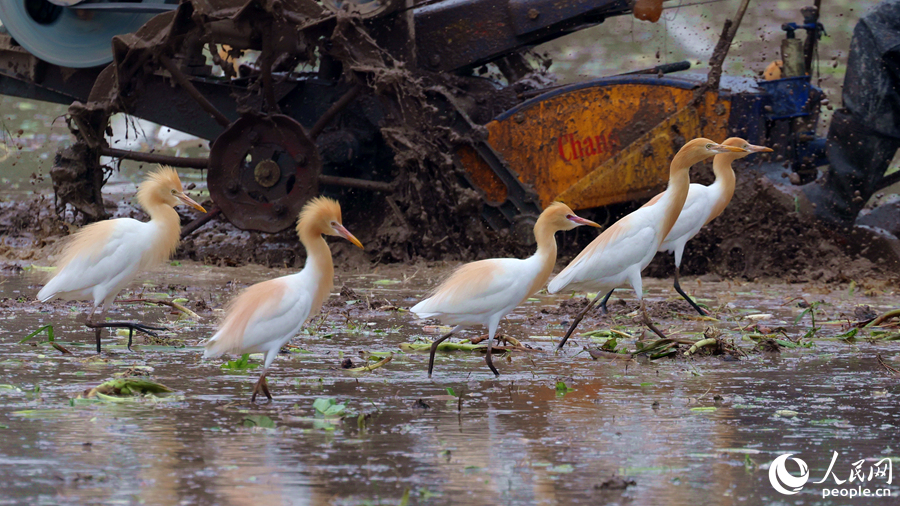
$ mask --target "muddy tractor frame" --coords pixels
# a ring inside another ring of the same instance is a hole
[[[633,0],[277,0],[147,0],[143,1],[11,0],[0,3],[0,90],[2,94],[64,104],[75,143],[59,155],[51,173],[58,198],[92,220],[105,218],[100,189],[104,181],[103,156],[206,170],[213,212],[186,228],[188,233],[220,213],[239,229],[276,232],[289,228],[306,200],[324,191],[356,190],[382,195],[402,222],[412,213],[392,197],[422,183],[440,189],[448,177],[478,196],[481,215],[491,228],[520,230],[525,238],[543,206],[560,199],[576,210],[601,207],[647,197],[664,188],[669,160],[686,140],[700,135],[719,140],[734,135],[777,148],[773,160],[785,161],[802,175],[823,162],[823,143],[813,135],[822,93],[810,83],[811,54],[821,31],[816,8],[803,9],[804,22],[790,31],[806,30],[793,71],[772,82],[721,76],[721,60],[708,75],[682,74],[691,66],[685,62],[558,87],[530,49],[538,44],[633,11]],[[124,112],[210,140],[209,158],[187,158],[118,149],[109,144],[110,116]]]

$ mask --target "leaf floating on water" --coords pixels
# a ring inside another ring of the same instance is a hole
[[[799,413],[799,412],[791,410],[777,410],[775,414],[778,416],[787,417],[794,417],[800,414]]]
[[[565,382],[561,381],[558,381],[555,386],[556,392],[556,397],[563,397],[568,393],[574,391],[574,389],[567,386]]]
[[[706,407],[698,407],[690,408],[690,411],[695,412],[704,413],[709,412],[713,412],[717,411],[717,407],[712,406],[708,406]]]
[[[322,416],[326,418],[338,418],[342,416],[345,410],[346,406],[345,404],[338,404],[336,400],[332,398],[320,398],[313,402],[313,406],[316,411],[316,416]]]
[[[269,429],[275,429],[275,422],[269,417],[265,415],[247,415],[242,422],[242,426],[250,428],[257,427]]]
[[[84,392],[84,397],[89,398],[102,396],[131,396],[151,394],[168,393],[173,391],[166,386],[146,379],[130,377],[131,378],[120,378],[107,381],[98,386]]]

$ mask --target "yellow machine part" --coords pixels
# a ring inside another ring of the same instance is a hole
[[[580,88],[538,99],[487,125],[489,144],[500,153],[519,180],[533,189],[543,207],[558,199],[576,210],[604,206],[648,197],[666,188],[670,160],[685,141],[702,136],[721,143],[726,137],[731,102],[716,92],[709,92],[694,106],[687,106],[693,99],[695,91],[689,88],[662,84],[617,84]],[[506,200],[506,188],[486,163],[469,147],[457,151],[457,157],[465,168],[470,182],[484,193],[487,203],[498,203]]]

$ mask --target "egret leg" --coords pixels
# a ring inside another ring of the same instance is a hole
[[[435,356],[439,344],[450,337],[455,333],[462,329],[461,325],[452,329],[452,330],[435,341],[433,343],[430,350],[430,354],[428,372],[428,377],[431,378],[434,364]]]
[[[679,274],[680,268],[676,265],[675,273],[674,278],[674,286],[676,290],[701,316],[707,316],[708,314],[693,301],[682,289],[680,285],[679,278]]]
[[[157,330],[167,330],[163,327],[157,327],[131,322],[114,322],[94,323],[88,320],[85,324],[87,327],[95,329],[98,353],[100,353],[100,329],[105,328],[125,328],[129,329],[129,336],[127,348],[131,352],[132,339],[134,331],[139,331],[154,337],[158,337]]]
[[[257,396],[259,392],[262,392],[270,402],[273,398],[269,391],[266,378],[268,370],[268,368],[265,368],[259,378],[255,386],[251,399],[251,403],[254,403]]]
[[[615,289],[611,289],[605,296],[600,303],[600,307],[604,315],[608,314],[607,303],[613,293]]]
[[[598,293],[597,295],[579,315],[575,319],[565,335],[557,346],[556,350],[558,351],[562,349],[562,348],[577,326],[583,318],[588,311],[596,304],[601,297],[603,293]]]
[[[647,327],[661,338],[666,340],[667,338],[651,321],[646,311],[645,301],[642,298],[641,303],[641,310],[643,317],[644,322]]]
[[[493,342],[496,330],[496,326],[491,325],[490,330],[489,337],[487,341],[487,349],[485,359],[486,363],[491,371],[493,372],[496,377],[499,377],[500,375],[498,371],[494,365],[492,359],[492,342]]]

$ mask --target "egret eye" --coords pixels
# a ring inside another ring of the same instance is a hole
[[[171,189],[171,194],[174,195],[177,193],[177,190],[173,189]]]
[[[573,217],[573,215],[569,214],[567,214],[566,216],[566,220],[567,219],[571,220]]]
[[[712,148],[712,144],[707,144],[706,147],[706,149],[710,149]]]

